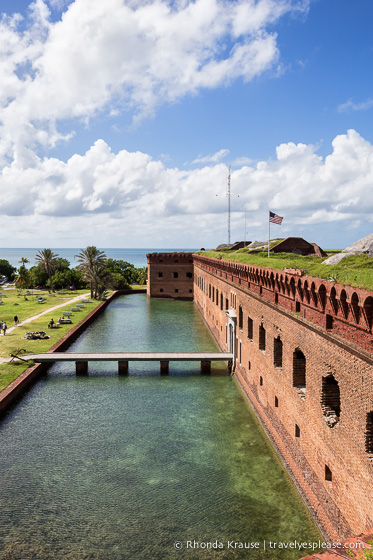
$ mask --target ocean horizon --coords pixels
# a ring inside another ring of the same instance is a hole
[[[147,266],[146,254],[152,252],[178,252],[182,251],[189,252],[194,252],[200,249],[195,248],[108,248],[98,248],[105,252],[107,257],[117,260],[123,260],[132,264],[137,268],[141,268]],[[29,262],[27,265],[28,269],[36,264],[35,259],[37,252],[44,248],[2,248],[0,251],[0,259],[5,259],[14,267],[19,268],[21,259],[26,257]],[[63,258],[67,259],[72,267],[78,266],[78,262],[75,257],[83,248],[52,248],[51,250]]]

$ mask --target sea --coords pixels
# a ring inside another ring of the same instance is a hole
[[[154,252],[194,252],[200,249],[195,248],[109,248],[98,248],[104,251],[107,257],[117,260],[122,260],[131,263],[137,268],[141,268],[147,266],[146,254]],[[19,268],[21,259],[26,258],[29,262],[26,266],[29,268],[36,264],[35,259],[37,252],[43,248],[0,248],[0,259],[5,259],[14,267]],[[76,255],[81,252],[82,248],[54,248],[51,250],[60,257],[67,259],[70,263],[71,268],[78,265]]]

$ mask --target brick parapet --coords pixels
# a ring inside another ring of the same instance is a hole
[[[303,275],[299,277],[299,272],[295,270],[291,272],[281,271],[197,255],[193,255],[194,265],[243,289],[258,295],[264,299],[297,315],[319,326],[325,331],[347,340],[371,354],[373,353],[373,338],[372,334],[373,312],[373,292]]]

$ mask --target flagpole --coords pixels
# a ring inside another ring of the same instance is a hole
[[[269,217],[270,217],[268,213],[268,226],[269,224],[268,231],[268,258],[270,258],[270,221]]]

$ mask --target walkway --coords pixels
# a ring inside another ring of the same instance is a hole
[[[88,371],[88,362],[93,361],[118,361],[118,374],[128,374],[128,363],[134,361],[159,361],[161,373],[167,374],[169,370],[169,361],[199,361],[201,364],[201,372],[210,374],[212,361],[224,361],[228,362],[228,369],[230,372],[234,356],[232,353],[214,352],[142,352],[80,353],[58,352],[52,352],[50,353],[45,353],[22,355],[22,359],[27,360],[32,360],[37,363],[71,362],[72,361],[76,363],[76,374],[86,374]]]

